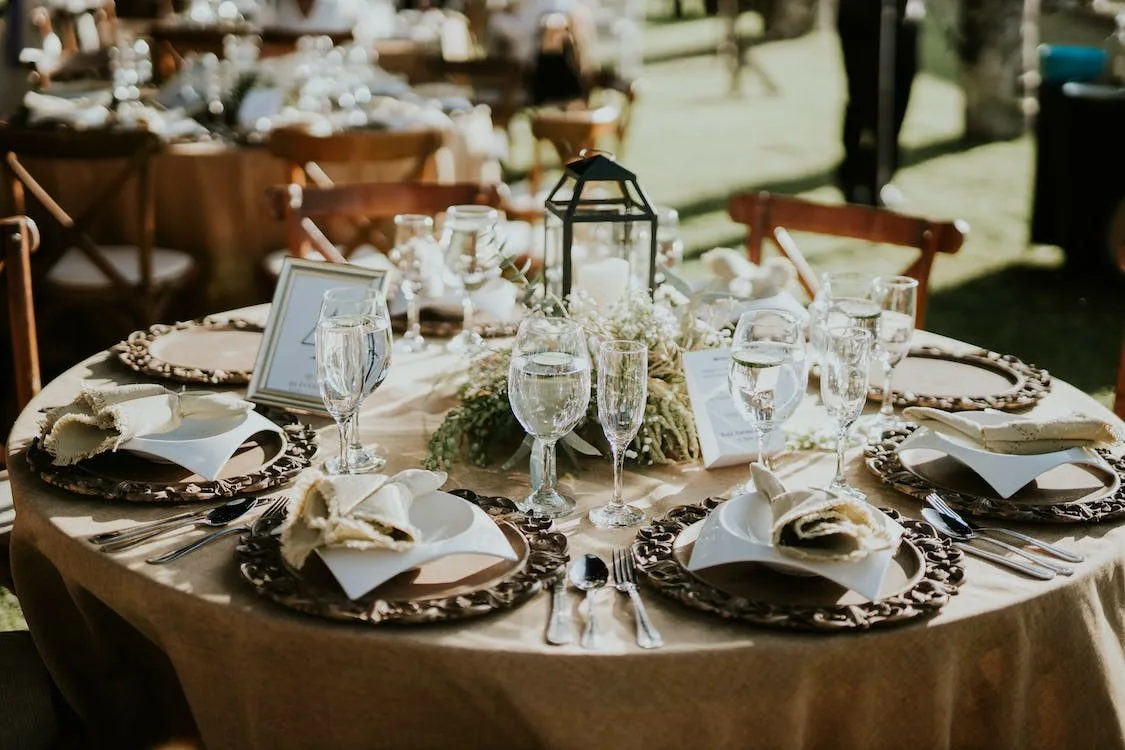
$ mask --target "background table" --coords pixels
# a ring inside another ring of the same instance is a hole
[[[98,552],[79,537],[168,513],[168,509],[114,503],[72,495],[45,485],[28,473],[21,451],[36,429],[40,408],[70,401],[80,381],[126,382],[132,374],[100,354],[53,381],[22,415],[12,434],[11,480],[18,514],[11,550],[17,589],[37,645],[70,704],[113,746],[133,746],[143,739],[199,733],[208,748],[644,747],[1067,748],[1125,747],[1125,528],[1107,525],[1035,528],[1087,556],[1074,576],[1043,583],[967,558],[965,585],[937,617],[902,627],[840,636],[787,633],[729,623],[673,604],[646,587],[641,591],[668,645],[653,652],[636,648],[626,602],[610,589],[597,604],[606,630],[605,647],[596,652],[544,644],[549,598],[543,594],[517,610],[462,623],[410,627],[345,625],[296,614],[267,603],[241,580],[232,561],[233,540],[222,541],[168,566],[147,566],[142,560],[172,543],[154,544],[113,556]],[[364,433],[387,448],[390,471],[418,465],[448,403],[426,379],[450,366],[449,354],[400,355],[364,415]],[[711,471],[686,464],[628,473],[625,490],[651,515],[722,493],[745,475],[743,467]],[[517,497],[527,491],[527,472],[457,466],[446,485]],[[607,499],[611,478],[608,461],[586,460],[577,476],[563,467],[562,487],[576,498],[582,513]],[[597,530],[581,517],[563,523],[573,554],[593,551],[608,559],[612,548],[627,545],[634,532]],[[777,463],[787,482],[827,482],[835,460],[826,452],[784,454]],[[853,453],[848,476],[878,503],[917,516],[918,503],[879,485]],[[1105,414],[1089,397],[1059,381],[1037,411],[1078,407]],[[823,423],[823,412],[810,395],[792,424]],[[323,445],[334,445],[325,423]]]

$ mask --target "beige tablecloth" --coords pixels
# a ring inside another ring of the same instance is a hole
[[[679,607],[646,588],[643,593],[668,645],[652,652],[637,648],[625,600],[609,590],[597,603],[607,632],[603,650],[545,645],[546,595],[510,612],[455,624],[407,627],[345,625],[293,613],[261,600],[232,565],[233,538],[160,568],[142,561],[171,543],[156,543],[117,555],[101,554],[78,537],[166,514],[166,510],[85,498],[45,486],[29,474],[20,453],[34,431],[41,407],[70,400],[80,379],[127,380],[119,366],[99,355],[49,385],[21,417],[12,434],[11,477],[18,511],[11,551],[18,592],[36,642],[69,702],[116,747],[145,746],[142,740],[198,732],[208,748],[664,748],[1125,748],[1125,529],[1115,525],[1035,528],[1036,532],[1086,555],[1075,576],[1041,583],[968,558],[962,591],[933,619],[892,629],[836,635],[795,634],[735,624]],[[417,465],[447,403],[431,395],[424,380],[449,364],[445,354],[400,356],[363,417],[364,433],[388,449],[391,471]],[[628,473],[625,491],[652,515],[723,492],[744,476],[742,468],[709,471],[689,464]],[[457,465],[447,486],[515,496],[527,491],[527,471],[480,470]],[[607,462],[591,460],[560,480],[584,511],[607,500],[610,473]],[[597,531],[584,519],[564,523],[573,554],[594,551],[605,557],[631,539],[631,531]],[[833,471],[829,453],[786,454],[777,464],[792,481],[825,482]],[[918,503],[883,488],[852,455],[848,476],[879,503],[917,516]],[[1101,408],[1067,384],[1058,383],[1038,409]],[[794,422],[824,419],[810,395]]]

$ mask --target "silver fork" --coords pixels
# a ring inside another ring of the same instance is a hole
[[[990,532],[994,534],[1003,534],[1035,546],[1063,560],[1074,563],[1084,562],[1084,557],[1060,548],[1044,541],[1019,532],[1004,528],[998,527],[983,526],[971,523],[952,508],[935,492],[930,492],[925,499],[937,510],[963,525],[968,531]]]
[[[636,643],[643,648],[657,648],[663,645],[662,637],[650,620],[645,606],[639,594],[636,582],[635,566],[631,551],[627,550],[613,550],[612,557],[614,586],[616,590],[628,594],[634,610],[636,627]]]
[[[231,534],[248,532],[257,533],[267,525],[284,519],[288,505],[288,497],[279,497],[271,503],[251,525],[243,525],[224,528],[201,537],[193,542],[156,557],[146,559],[147,563],[157,565],[172,562],[218,539]]]

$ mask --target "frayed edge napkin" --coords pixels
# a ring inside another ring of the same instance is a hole
[[[928,407],[909,407],[903,410],[904,417],[922,426],[929,426],[934,422],[950,427],[969,438],[986,450],[997,453],[1015,455],[1034,455],[1082,447],[1108,446],[1120,441],[1122,437],[1110,422],[1078,413],[1042,419],[1016,418],[1001,423],[983,424],[954,413]]]

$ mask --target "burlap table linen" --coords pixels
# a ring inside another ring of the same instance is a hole
[[[287,245],[284,223],[271,216],[265,196],[269,187],[289,181],[287,167],[263,147],[245,147],[213,143],[170,145],[152,159],[152,177],[157,245],[191,253],[201,265],[191,315],[268,300],[271,291],[261,268],[264,256]],[[483,141],[493,133],[488,109],[479,108],[454,116],[454,127],[447,132],[445,147],[427,167],[423,178],[432,181],[499,181],[499,166]],[[89,204],[106,177],[120,167],[111,160],[43,163],[28,158],[28,167],[53,197],[72,213]],[[134,242],[132,233],[137,225],[135,191],[126,191],[101,209],[90,230],[93,237],[106,244]],[[329,176],[337,182],[399,181],[412,170],[414,160],[361,165],[324,165]]]
[[[197,733],[208,748],[747,748],[1125,748],[1125,530],[1116,525],[1036,527],[1033,531],[1086,555],[1074,576],[1039,582],[970,558],[963,590],[935,618],[902,627],[841,635],[796,634],[746,626],[682,608],[643,586],[642,593],[667,646],[654,652],[637,648],[626,599],[607,589],[598,601],[606,640],[600,652],[544,644],[549,599],[545,594],[513,611],[461,623],[411,627],[346,625],[289,612],[262,599],[237,576],[228,539],[164,567],[142,562],[173,543],[152,544],[118,555],[100,554],[79,537],[166,514],[169,510],[83,498],[45,485],[29,473],[22,455],[41,407],[69,401],[82,377],[118,382],[131,378],[101,354],[50,383],[17,422],[12,437],[11,477],[18,510],[12,550],[17,589],[37,644],[65,696],[110,747],[147,747],[150,740]],[[448,404],[425,386],[427,376],[448,366],[448,354],[398,356],[389,377],[364,410],[364,436],[386,448],[390,472],[419,465],[429,436]],[[724,492],[745,475],[742,467],[711,471],[687,464],[628,473],[625,490],[649,515]],[[561,485],[585,511],[605,502],[612,484],[609,461],[585,460],[577,474],[562,465]],[[456,465],[446,486],[517,496],[529,488],[526,467],[510,471]],[[830,453],[801,452],[780,456],[776,468],[788,485],[827,483],[834,469]],[[601,531],[580,518],[563,523],[573,554],[596,552],[605,558],[630,540],[633,531]],[[882,487],[851,454],[848,479],[883,505],[917,517],[918,503]],[[1090,399],[1062,382],[1036,410],[1105,412]],[[811,394],[793,423],[825,423]]]

